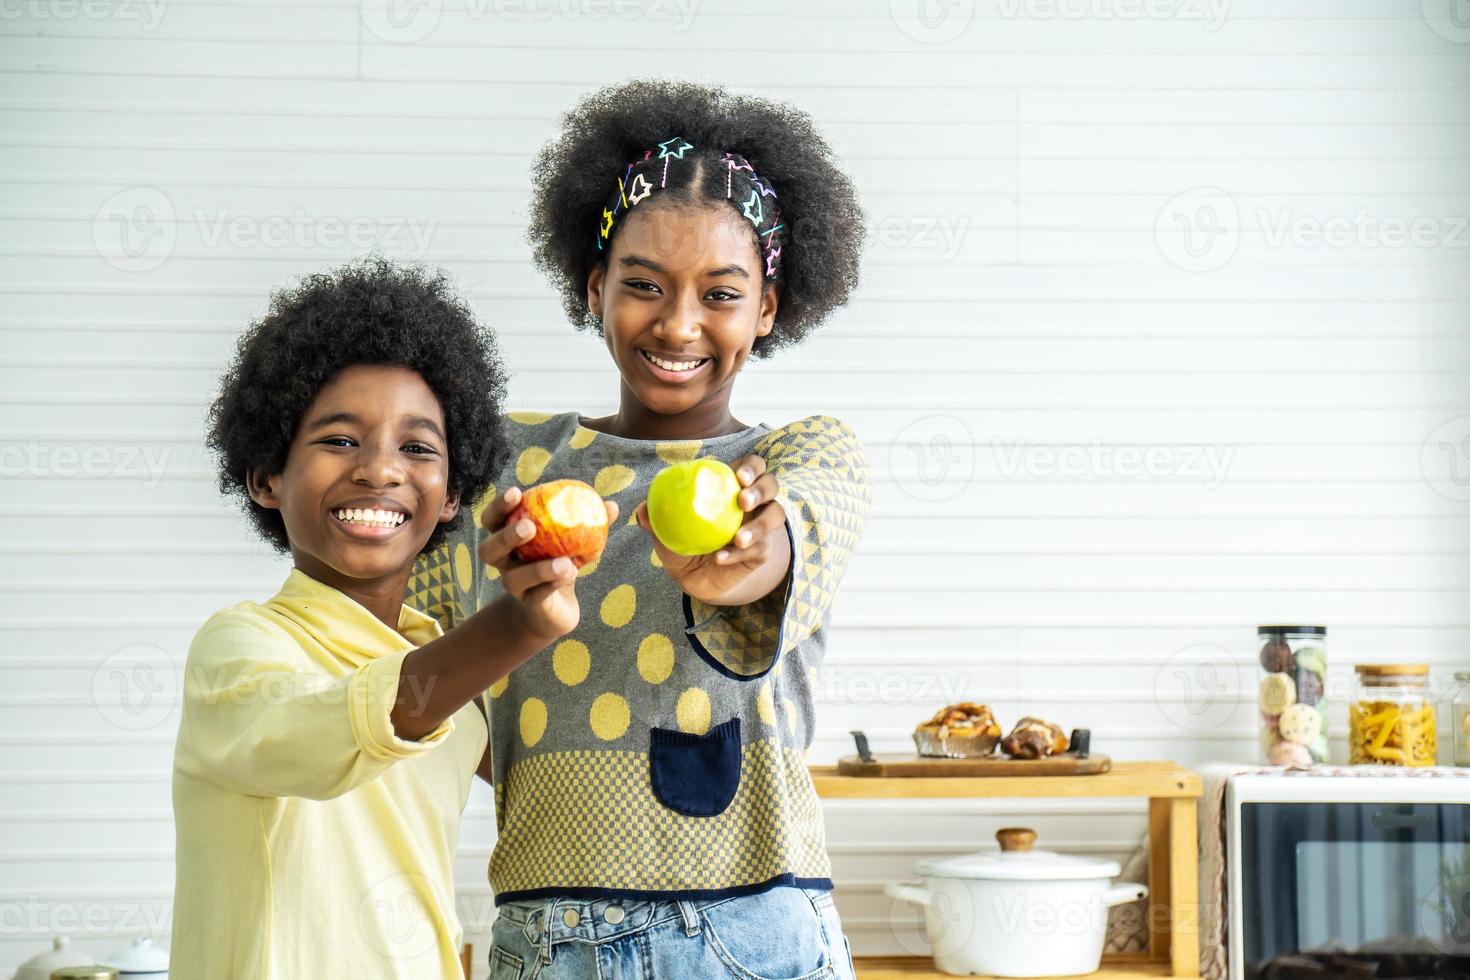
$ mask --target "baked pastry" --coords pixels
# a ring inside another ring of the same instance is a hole
[[[1059,726],[1033,717],[1023,717],[1000,743],[1002,751],[1013,758],[1024,759],[1037,759],[1065,752],[1068,746],[1068,738]]]
[[[960,758],[983,757],[992,754],[1002,730],[987,705],[970,702],[962,702],[945,707],[915,729],[913,736],[919,755]]]

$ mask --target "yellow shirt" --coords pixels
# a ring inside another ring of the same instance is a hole
[[[452,873],[460,818],[488,738],[484,717],[473,702],[416,743],[395,737],[390,719],[403,659],[411,650],[442,635],[435,620],[405,606],[395,633],[352,599],[293,568],[280,593],[265,603],[242,602],[212,615],[195,637],[186,662],[182,718],[175,751],[173,782],[177,861],[170,971],[173,980],[459,979],[462,929],[455,911]]]

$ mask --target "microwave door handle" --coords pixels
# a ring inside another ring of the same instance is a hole
[[[1374,827],[1383,830],[1423,830],[1432,829],[1434,822],[1434,816],[1430,813],[1412,813],[1408,814],[1385,811],[1376,811],[1371,816],[1371,821]]]

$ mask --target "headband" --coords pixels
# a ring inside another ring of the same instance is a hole
[[[761,256],[765,264],[764,277],[773,280],[779,276],[783,225],[774,189],[756,173],[753,167],[743,156],[725,151],[718,162],[726,171],[725,196],[754,227]],[[623,175],[616,182],[616,193],[611,196],[602,210],[596,241],[599,252],[605,250],[615,224],[633,208],[667,186],[671,166],[687,166],[699,158],[685,159],[686,153],[695,147],[678,136],[659,144],[657,150],[647,149],[640,158],[628,164]]]

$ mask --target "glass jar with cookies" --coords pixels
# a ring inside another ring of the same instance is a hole
[[[1269,765],[1307,766],[1328,761],[1325,705],[1326,651],[1326,626],[1270,625],[1258,627],[1259,661],[1262,671],[1258,687],[1261,759]]]
[[[1357,695],[1349,710],[1349,763],[1355,765],[1433,766],[1436,762],[1437,742],[1435,706],[1429,684],[1429,667],[1425,664],[1361,664],[1354,667],[1357,677]]]

